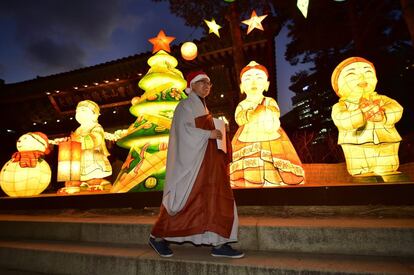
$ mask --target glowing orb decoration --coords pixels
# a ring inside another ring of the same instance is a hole
[[[181,47],[181,54],[183,58],[184,59],[190,61],[196,58],[197,56],[197,47],[195,43],[191,42],[185,42]]]
[[[263,92],[268,90],[269,85],[267,68],[253,61],[242,69],[240,76],[241,80],[240,88],[242,92],[246,93],[246,99],[240,102],[237,107],[235,113],[235,119],[239,127],[232,140],[232,147],[233,151],[232,162],[230,166],[230,174],[231,186],[234,188],[250,188],[275,187],[283,185],[304,184],[304,172],[299,158],[287,135],[280,126],[280,111],[276,101],[272,98],[263,96]]]
[[[3,167],[0,173],[0,184],[3,191],[9,196],[14,197],[31,196],[38,195],[46,189],[50,182],[51,178],[51,170],[47,162],[43,160],[45,154],[49,153],[48,137],[44,134],[39,132],[31,132],[23,135],[18,139],[17,144],[18,152],[14,153],[11,160],[8,161]]]
[[[377,82],[375,67],[370,61],[360,57],[351,57],[341,62],[335,69],[332,74],[331,81],[333,89],[340,98],[339,102],[334,105],[332,109],[332,118],[339,131],[338,142],[341,146],[344,152],[348,172],[353,176],[378,176],[387,177],[393,174],[398,174],[397,170],[399,166],[398,149],[401,138],[394,125],[401,119],[403,110],[400,104],[396,101],[386,96],[378,94],[375,90]]]
[[[242,23],[248,26],[247,34],[248,34],[253,30],[255,29],[264,30],[261,22],[267,17],[267,15],[257,16],[255,10],[253,10],[251,15],[250,19],[242,21]]]
[[[204,20],[204,21],[207,25],[209,29],[209,33],[213,33],[219,37],[220,37],[219,31],[220,27],[221,29],[222,27],[216,23],[214,19],[210,20],[212,21]]]
[[[153,177],[149,177],[145,182],[145,187],[149,189],[151,189],[155,187],[157,183],[157,179]]]
[[[156,37],[149,39],[149,41],[152,45],[153,43],[153,52],[151,53],[155,53],[161,50],[163,50],[167,52],[170,52],[170,46],[169,44],[176,38],[167,36],[166,35],[163,30],[161,30]]]

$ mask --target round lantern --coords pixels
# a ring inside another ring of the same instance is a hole
[[[0,173],[0,186],[7,195],[12,197],[29,196],[37,195],[44,191],[50,183],[51,177],[51,170],[47,162],[42,157],[49,152],[49,145],[47,136],[40,132],[30,132],[21,136],[16,143],[18,151],[12,155],[12,159],[7,162],[3,167]]]
[[[50,182],[51,178],[51,170],[49,166],[46,161],[42,161],[37,163],[36,167],[28,167],[24,168],[20,167],[19,162],[13,162],[13,160],[9,160],[3,167],[0,174],[0,184],[2,189],[8,196],[12,197],[33,196],[38,195],[44,191],[48,186]]]
[[[186,60],[190,60],[188,61],[195,59],[197,56],[197,47],[195,43],[191,42],[185,42],[181,47],[181,51],[182,57]]]

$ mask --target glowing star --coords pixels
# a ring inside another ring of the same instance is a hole
[[[219,37],[220,37],[219,33],[219,29],[222,28],[221,26],[216,23],[214,19],[213,19],[210,21],[204,20],[207,25],[209,29],[209,33],[213,33],[217,35]]]
[[[309,3],[309,0],[298,0],[297,2],[297,6],[298,8],[301,12],[306,19],[307,17]]]
[[[248,25],[247,35],[248,34],[252,31],[252,30],[256,28],[263,31],[264,30],[262,25],[261,23],[267,16],[268,15],[257,16],[255,10],[253,10],[250,19],[242,21],[242,23]]]
[[[176,38],[174,37],[172,37],[166,36],[163,30],[161,30],[156,37],[149,39],[149,42],[153,44],[153,49],[152,53],[155,53],[161,50],[163,50],[167,52],[170,52],[170,48],[169,44]]]

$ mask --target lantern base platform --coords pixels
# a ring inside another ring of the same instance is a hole
[[[414,205],[414,182],[393,184],[387,183],[363,184],[358,184],[338,186],[291,186],[275,188],[247,189],[234,189],[233,191],[237,206],[273,206],[296,205]],[[159,207],[162,200],[162,192],[158,191],[152,192],[120,193],[87,194],[65,195],[46,194],[32,197],[20,198],[0,197],[0,210],[14,210],[55,209],[86,209],[109,208],[132,208],[141,209],[147,207]]]
[[[389,176],[404,176],[403,180],[397,183],[386,180],[366,182],[354,182],[352,177],[347,173],[345,163],[335,164],[304,164],[306,181],[304,185],[282,186],[271,188],[232,189],[238,206],[273,206],[298,205],[414,205],[414,163],[407,163],[400,166],[401,174]],[[0,197],[0,210],[37,209],[86,209],[109,208],[132,208],[141,209],[147,207],[159,207],[162,199],[162,191],[152,192],[120,193],[79,193],[71,195],[43,194],[37,196],[16,198]]]
[[[353,182],[358,183],[385,183],[402,182],[406,182],[410,181],[410,180],[409,176],[403,173],[397,173],[393,174],[385,175],[379,176],[381,175],[363,176],[354,176],[352,179]]]

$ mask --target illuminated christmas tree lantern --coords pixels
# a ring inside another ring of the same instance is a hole
[[[146,91],[141,97],[137,97],[132,100],[132,105],[130,108],[130,113],[137,117],[136,122],[131,125],[126,133],[117,141],[117,145],[130,149],[128,156],[124,163],[111,191],[115,193],[128,192],[153,191],[158,191],[163,190],[166,172],[167,147],[172,120],[174,111],[180,100],[185,99],[187,96],[183,91],[187,85],[182,74],[176,67],[178,63],[177,59],[163,50],[159,50],[156,54],[149,58],[148,63],[150,67],[147,74],[140,80],[139,87]]]
[[[30,132],[23,135],[18,139],[17,144],[18,152],[14,153],[11,160],[8,161],[3,167],[0,173],[0,184],[3,191],[9,196],[14,197],[31,196],[38,195],[46,189],[50,182],[51,178],[51,170],[48,164],[43,158],[45,154],[49,153],[48,137],[44,134],[39,132]]]
[[[80,181],[80,172],[81,150],[81,143],[74,141],[66,141],[59,144],[58,160],[58,164],[57,181],[59,182],[76,181]]]
[[[344,152],[348,172],[354,177],[380,176],[387,182],[386,178],[393,178],[393,175],[398,174],[397,170],[399,166],[398,149],[401,138],[394,125],[399,121],[402,116],[403,108],[398,102],[386,96],[378,94],[375,90],[377,82],[375,67],[370,61],[360,57],[351,57],[341,62],[332,73],[331,81],[333,89],[340,98],[338,103],[332,107],[332,118],[339,131],[338,141]]]
[[[185,42],[181,47],[181,52],[183,59],[190,61],[196,58],[197,56],[197,47],[195,43],[191,42]]]

